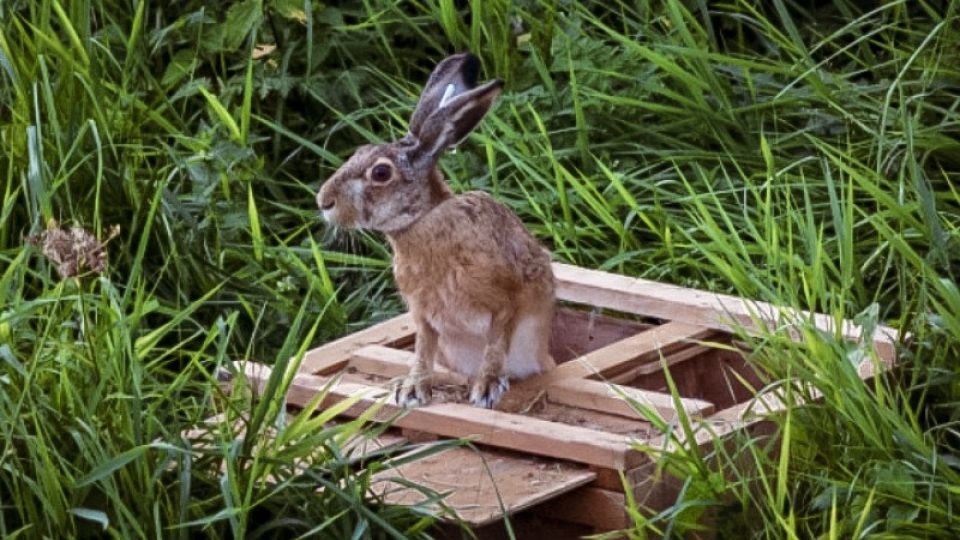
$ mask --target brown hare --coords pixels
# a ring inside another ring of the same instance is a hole
[[[503,82],[496,79],[477,86],[479,60],[468,52],[446,58],[433,70],[409,122],[409,132],[400,140],[384,144],[362,146],[323,185],[316,200],[327,222],[339,226],[383,231],[392,247],[394,276],[417,327],[414,363],[407,377],[395,387],[394,399],[405,408],[428,403],[431,396],[431,377],[435,361],[471,379],[469,399],[476,406],[492,408],[508,388],[508,378],[522,379],[555,366],[548,349],[554,306],[554,282],[549,255],[530,234],[513,212],[481,191],[453,195],[436,165],[443,152],[464,140],[476,128],[502,90]]]

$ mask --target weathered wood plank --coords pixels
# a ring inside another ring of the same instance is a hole
[[[625,470],[619,470],[596,467],[592,468],[598,477],[589,485],[592,487],[618,492],[624,492],[624,488],[623,479],[625,478],[629,487],[636,485],[641,481],[646,479],[655,468],[656,463],[648,462],[636,468]],[[620,478],[622,473],[624,478]]]
[[[349,355],[354,351],[367,345],[388,345],[399,346],[412,340],[416,330],[412,317],[407,313],[346,336],[310,350],[305,355],[300,367],[300,372],[323,375],[342,369],[346,364]]]
[[[728,332],[741,324],[746,329],[756,329],[760,320],[772,328],[781,324],[784,317],[814,321],[817,328],[831,333],[836,327],[836,320],[828,315],[788,309],[764,302],[752,301],[733,296],[714,293],[572,266],[554,262],[553,269],[557,283],[557,295],[558,299],[693,324]],[[899,337],[898,330],[881,325],[874,333],[873,346],[880,357],[889,367],[895,359],[895,347]],[[839,331],[845,339],[861,342],[863,329],[849,320],[843,320]]]
[[[626,398],[653,409],[666,421],[673,421],[678,417],[672,396],[668,394],[612,384],[600,381],[580,379],[567,379],[551,383],[547,390],[547,399],[553,402],[632,418],[645,419],[634,408]],[[681,398],[679,403],[689,418],[699,418],[712,414],[716,408],[710,402],[689,398]]]
[[[412,352],[375,345],[368,345],[353,352],[348,359],[347,366],[363,372],[374,374],[387,378],[394,378],[406,376],[415,356]],[[466,377],[448,370],[443,366],[437,365],[434,368],[434,384],[458,384],[467,385]]]
[[[630,446],[630,438],[598,430],[569,425],[456,403],[439,403],[405,411],[384,401],[388,393],[386,389],[357,384],[343,383],[337,384],[331,378],[299,373],[294,376],[287,395],[287,403],[303,406],[325,387],[329,390],[322,406],[329,406],[351,396],[359,396],[359,401],[345,412],[345,416],[356,417],[366,412],[372,407],[379,407],[372,419],[376,421],[390,421],[397,427],[431,432],[441,436],[456,438],[470,438],[478,443],[609,468],[631,468],[647,460],[645,455]],[[244,374],[256,390],[262,390],[270,374],[270,367],[250,362],[236,362],[235,368]]]
[[[693,345],[677,351],[671,351],[665,354],[662,362],[658,359],[653,361],[641,363],[628,367],[625,371],[621,371],[607,376],[603,378],[603,381],[618,384],[626,384],[636,380],[640,377],[663,371],[665,365],[668,369],[674,366],[694,359],[710,351],[709,345]]]
[[[653,326],[653,324],[617,318],[592,311],[581,311],[559,306],[554,317],[550,342],[550,352],[557,363],[561,363],[643,331]]]
[[[666,356],[682,348],[695,345],[695,341],[709,336],[714,331],[688,324],[671,322],[647,330],[559,365],[555,369],[513,384],[508,394],[514,396],[527,395],[541,391],[554,382],[565,379],[582,379],[593,376],[602,378],[614,375],[635,365],[654,361],[662,355]]]
[[[576,490],[548,501],[534,509],[534,513],[548,518],[560,520],[565,522],[589,525],[605,531],[620,530],[630,526],[630,521],[625,509],[626,499],[623,493],[598,488],[591,485]]]
[[[604,381],[565,378],[546,384],[547,399],[555,403],[631,418],[644,419],[624,398],[625,396],[654,409],[668,422],[677,417],[672,397],[664,393],[610,384]],[[411,352],[376,346],[368,346],[354,352],[347,366],[363,372],[391,378],[405,375],[413,358]],[[682,398],[681,402],[687,415],[694,418],[712,414],[715,408],[713,404],[702,400]],[[446,384],[465,385],[467,380],[462,376],[437,365],[434,375],[434,384]]]

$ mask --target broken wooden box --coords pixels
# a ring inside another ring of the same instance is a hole
[[[654,413],[672,427],[681,413],[701,425],[702,444],[752,425],[782,406],[775,398],[754,395],[760,381],[734,342],[732,329],[784,324],[784,311],[773,305],[555,263],[558,305],[551,346],[557,368],[513,385],[495,410],[480,409],[462,402],[466,383],[458,375],[440,370],[436,377],[433,404],[404,413],[385,404],[374,418],[379,421],[392,420],[393,443],[411,437],[470,438],[476,447],[461,447],[378,474],[374,487],[391,503],[412,504],[424,499],[421,493],[393,480],[399,477],[449,495],[445,501],[461,519],[476,526],[492,523],[511,513],[533,507],[538,514],[606,531],[629,526],[621,473],[630,481],[632,494],[641,506],[660,509],[674,500],[670,485],[657,479],[649,456],[637,449],[637,443],[661,447],[667,435],[647,419]],[[362,398],[344,414],[355,417],[386,398],[392,381],[408,372],[416,330],[409,315],[403,315],[307,352],[287,394],[288,405],[303,406],[322,391],[327,391],[325,406],[359,394]],[[859,365],[859,375],[865,380],[893,364],[898,336],[894,329],[880,327],[870,337],[876,357]],[[251,362],[238,362],[237,367],[254,387],[266,383],[270,368]],[[790,316],[812,320],[822,330],[834,331],[835,320],[825,315],[791,312]],[[860,342],[862,329],[846,320],[838,331],[847,339]],[[671,396],[665,367],[681,398]]]

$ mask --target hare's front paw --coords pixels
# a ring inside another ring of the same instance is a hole
[[[509,382],[506,376],[499,374],[488,374],[479,376],[472,384],[469,398],[471,403],[476,406],[490,409],[494,407],[509,387]]]
[[[395,385],[394,400],[398,406],[409,408],[417,407],[428,404],[432,396],[432,390],[430,378],[416,373],[411,373]]]

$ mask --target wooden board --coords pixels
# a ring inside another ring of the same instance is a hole
[[[569,307],[557,307],[554,317],[550,342],[550,353],[557,363],[563,363],[592,351],[606,346],[650,328],[652,324],[614,317],[598,313],[596,309],[589,311],[576,310]]]
[[[550,371],[521,382],[513,387],[518,391],[529,388],[543,388],[551,382],[567,378],[606,377],[628,369],[632,366],[658,360],[661,355],[666,356],[687,346],[696,345],[697,341],[712,335],[712,331],[698,326],[681,323],[669,323],[654,327],[633,336],[629,337],[560,365]]]
[[[535,387],[528,383],[521,390],[509,394],[498,409],[516,412],[525,408],[514,404],[534,398],[541,393],[551,402],[608,414],[643,419],[628,399],[654,409],[664,420],[671,421],[678,418],[673,397],[668,393],[632,388],[599,381],[571,377],[552,381],[548,378],[541,378],[546,387]],[[368,346],[354,352],[347,365],[348,373],[352,369],[385,378],[395,378],[405,376],[414,358],[413,353],[379,346]],[[434,376],[434,387],[462,386],[460,394],[466,395],[466,380],[458,374],[449,372],[441,366],[436,366]],[[680,398],[679,403],[688,416],[694,418],[710,414],[715,410],[714,405],[703,400]],[[655,352],[641,347],[619,357],[617,365],[642,357],[641,350],[651,354]],[[591,364],[601,374],[608,371],[607,366],[601,363],[598,367]],[[589,354],[582,359],[589,364],[593,356]],[[581,373],[583,366],[576,366],[574,373]],[[600,355],[595,358],[606,359],[610,357]],[[452,401],[441,397],[440,401]],[[435,388],[435,394],[442,392]],[[623,340],[620,344],[631,340]]]
[[[740,326],[751,330],[763,325],[773,328],[782,326],[784,320],[812,320],[817,328],[829,332],[837,330],[837,321],[828,315],[784,308],[772,304],[651,281],[582,268],[554,262],[553,269],[557,284],[558,299],[697,325],[730,332]],[[873,347],[888,368],[895,359],[895,345],[899,338],[898,330],[880,325],[874,332]],[[863,328],[848,320],[840,322],[839,332],[844,338],[859,342],[863,336]]]
[[[399,378],[407,375],[415,357],[413,352],[375,345],[370,345],[356,350],[350,356],[345,368],[377,375],[389,379]],[[440,365],[435,365],[434,370],[434,384],[456,384],[467,385],[467,378]]]
[[[386,402],[393,382],[406,375],[414,357],[415,328],[410,315],[400,316],[307,352],[285,396],[290,405],[302,406],[324,391],[323,408],[353,398],[342,415],[389,423],[401,432],[382,441],[358,441],[354,449],[360,454],[376,451],[380,445],[447,437],[472,439],[480,450],[464,448],[404,465],[397,470],[378,473],[374,480],[388,503],[415,504],[424,496],[396,481],[395,475],[442,492],[451,492],[448,501],[460,518],[474,525],[488,525],[502,516],[537,504],[537,514],[609,530],[630,525],[623,508],[626,495],[617,471],[624,471],[632,487],[627,490],[643,506],[655,510],[669,506],[680,487],[676,481],[665,480],[647,455],[633,449],[635,442],[669,449],[683,433],[665,434],[636,411],[632,401],[649,408],[672,426],[681,413],[694,420],[693,443],[706,447],[739,430],[753,431],[765,425],[765,413],[778,413],[784,406],[773,396],[752,397],[762,384],[732,340],[730,330],[758,331],[768,327],[799,339],[801,330],[790,324],[804,321],[853,341],[864,341],[863,329],[852,322],[728,296],[563,265],[554,264],[558,302],[551,339],[551,352],[559,364],[555,369],[512,385],[495,410],[477,408],[464,402],[468,380],[437,365],[434,374],[434,401],[428,406],[405,411]],[[897,331],[882,326],[868,339],[881,361],[860,364],[860,377],[867,378],[893,364]],[[234,365],[260,391],[270,375],[269,367],[240,361]],[[664,368],[668,370],[681,398],[669,394]]]
[[[325,375],[343,368],[349,355],[355,350],[368,345],[379,345],[401,347],[413,341],[416,330],[412,317],[408,314],[403,314],[350,335],[341,338],[310,350],[305,354],[298,371],[305,373]]]
[[[547,399],[556,403],[635,418],[645,418],[637,410],[633,403],[653,409],[663,420],[670,422],[678,418],[678,413],[674,399],[670,394],[622,386],[599,381],[578,379],[567,379],[551,384],[547,390]],[[711,414],[716,410],[713,404],[702,400],[680,397],[677,401],[687,417],[695,419]]]
[[[649,422],[632,416],[618,415],[555,403],[543,399],[532,406],[518,411],[512,408],[503,410],[555,423],[582,427],[607,433],[620,435],[629,440],[647,440],[661,433]]]
[[[663,371],[664,366],[671,370],[674,366],[694,359],[701,356],[710,350],[710,347],[695,345],[684,348],[678,351],[665,353],[662,361],[652,361],[629,366],[623,371],[603,377],[604,381],[616,384],[626,384],[635,381],[642,376]]]
[[[501,519],[504,514],[511,514],[573,490],[594,480],[596,474],[588,469],[550,460],[546,461],[485,449],[458,447],[374,475],[371,484],[372,491],[383,497],[386,503],[409,505],[419,504],[426,500],[425,493],[395,480],[399,478],[445,495],[444,505],[455,512],[459,518],[474,526],[481,526]],[[439,510],[434,504],[432,510]]]
[[[677,390],[680,395],[705,401],[712,403],[718,411],[748,400],[765,385],[763,378],[739,351],[715,349],[704,351],[693,359],[670,366],[669,373]],[[663,370],[652,370],[645,373],[639,373],[626,385],[656,392],[670,393],[666,375]]]
[[[604,531],[624,529],[630,527],[631,522],[626,511],[626,498],[624,493],[588,486],[555,498],[537,508],[535,512],[539,515],[567,522],[589,525]]]
[[[342,414],[355,418],[375,409],[372,420],[391,423],[396,427],[427,431],[444,437],[469,438],[479,443],[592,465],[615,468],[630,468],[647,460],[646,455],[631,447],[631,438],[599,430],[564,424],[456,403],[443,403],[407,410],[386,403],[387,389],[353,383],[337,383],[335,379],[300,373],[294,376],[288,389],[287,403],[303,407],[322,391],[327,391],[322,406],[328,406],[348,398],[357,397],[357,402]],[[270,367],[252,362],[240,361],[234,363],[235,369],[244,374],[254,390],[261,391],[270,377]]]

